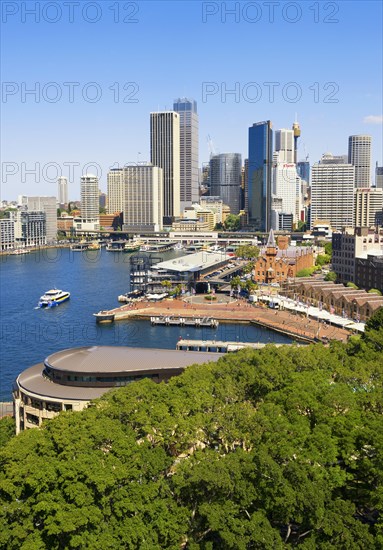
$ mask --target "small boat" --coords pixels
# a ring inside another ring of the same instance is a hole
[[[125,253],[131,253],[139,251],[141,247],[141,243],[136,241],[132,241],[125,244],[123,251]]]
[[[29,252],[31,251],[26,249],[20,248],[15,250],[9,253],[12,255],[23,255],[31,253]]]
[[[57,289],[48,290],[42,297],[41,295],[38,305],[39,308],[44,308],[46,307],[51,308],[57,306],[66,301],[70,299],[70,292],[64,291]]]
[[[96,322],[101,323],[109,323],[113,322],[115,317],[114,313],[112,313],[108,311],[103,310],[101,311],[92,315],[96,317]]]

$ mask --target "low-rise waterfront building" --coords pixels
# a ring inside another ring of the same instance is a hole
[[[0,220],[0,251],[8,250],[14,248],[15,242],[15,223],[14,214],[11,212],[9,212],[9,217]]]
[[[15,220],[15,244],[17,247],[42,246],[47,244],[46,229],[46,213],[42,211],[31,211],[22,209],[17,212]]]
[[[366,321],[379,309],[383,306],[383,296],[369,293],[364,290],[358,290],[351,288],[344,287],[343,285],[327,281],[308,278],[304,278],[286,282],[280,293],[293,298],[298,302],[302,302],[308,306],[311,305],[326,310],[330,313],[349,318],[358,321]]]
[[[87,407],[90,401],[100,397],[112,388],[120,387],[148,377],[155,382],[167,381],[173,376],[181,374],[186,367],[193,364],[202,364],[219,358],[216,353],[186,352],[174,350],[104,346],[91,346],[60,351],[49,356],[45,360],[23,371],[16,379],[13,391],[14,413],[16,424],[16,433],[31,428],[40,427],[45,420],[55,417],[62,411],[80,411]]]

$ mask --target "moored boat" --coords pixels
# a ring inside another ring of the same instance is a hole
[[[41,309],[47,307],[49,308],[57,306],[66,301],[70,299],[70,292],[64,291],[57,289],[50,289],[45,294],[41,296],[38,305]]]

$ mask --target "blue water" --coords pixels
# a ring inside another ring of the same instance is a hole
[[[264,329],[249,325],[222,324],[216,329],[185,327],[152,327],[149,321],[122,321],[109,325],[97,325],[92,314],[102,309],[108,309],[118,306],[117,296],[129,290],[130,254],[95,251],[73,252],[68,249],[49,249],[21,256],[0,256],[0,278],[0,401],[11,399],[12,382],[22,370],[41,361],[50,354],[61,349],[89,345],[108,345],[175,349],[179,337],[195,339],[285,343],[291,341],[287,337]],[[54,287],[71,292],[71,300],[51,309],[36,309],[39,298],[44,292]],[[183,253],[171,251],[160,255],[166,260]]]

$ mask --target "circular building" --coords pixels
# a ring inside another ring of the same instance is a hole
[[[149,378],[156,382],[166,381],[173,376],[181,374],[186,367],[193,364],[200,364],[220,358],[220,354],[212,353],[157,349],[104,346],[92,346],[63,350],[48,356],[45,360],[23,371],[16,379],[13,392],[16,434],[25,429],[41,426],[43,420],[52,418],[64,410],[79,411],[87,407],[90,401],[99,397],[112,388],[124,386],[132,382],[145,378]]]

